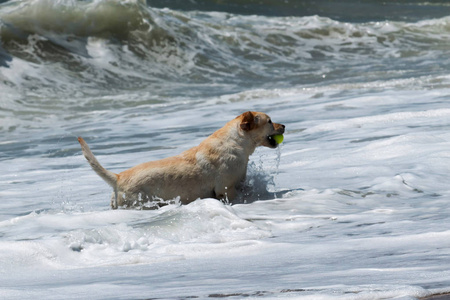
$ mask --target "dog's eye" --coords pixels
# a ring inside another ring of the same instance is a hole
[[[268,122],[270,124],[272,124],[272,122],[270,118]]]

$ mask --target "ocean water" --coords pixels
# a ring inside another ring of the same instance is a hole
[[[417,299],[450,290],[450,5],[445,1],[268,1],[212,1],[31,0],[6,2],[0,5],[0,299],[196,299],[214,298],[363,299]],[[286,124],[285,142],[278,149],[258,148],[251,158],[245,190],[236,203],[223,203],[213,199],[202,199],[185,206],[172,204],[157,210],[110,210],[109,203],[111,189],[88,167],[76,138],[83,135],[104,167],[117,173],[142,162],[174,155],[194,146],[234,117],[247,110],[266,111],[275,122]]]

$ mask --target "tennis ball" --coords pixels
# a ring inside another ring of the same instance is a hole
[[[281,134],[277,135],[272,136],[272,137],[276,142],[277,144],[281,144],[283,142],[284,138],[285,137]]]

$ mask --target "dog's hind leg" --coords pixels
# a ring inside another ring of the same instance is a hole
[[[111,208],[113,209],[117,209],[118,207],[118,198],[117,200],[118,195],[117,191],[114,191],[111,196]]]

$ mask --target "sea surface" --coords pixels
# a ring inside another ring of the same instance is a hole
[[[450,292],[450,3],[446,1],[340,1],[208,0],[186,1],[88,0],[3,0],[0,9],[0,299],[384,299],[418,299],[432,294]],[[111,210],[109,204],[111,188],[88,167],[76,138],[84,137],[103,166],[117,173],[139,163],[175,155],[195,145],[236,116],[248,110],[268,113],[274,122],[286,124],[285,140],[278,149],[258,148],[251,157],[245,189],[233,204],[205,198],[184,206],[175,203],[156,210]]]

